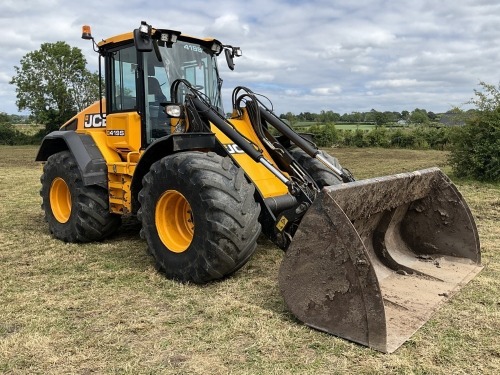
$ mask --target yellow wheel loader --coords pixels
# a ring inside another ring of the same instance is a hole
[[[309,136],[295,132],[269,109],[259,95],[244,87],[235,87],[232,97],[232,116],[228,119],[222,107],[221,86],[216,57],[223,54],[230,69],[234,69],[234,58],[241,55],[241,50],[212,38],[196,38],[173,30],[154,28],[143,21],[136,30],[95,43],[88,27],[84,27],[82,37],[93,41],[104,76],[105,97],[78,114],[43,140],[35,160],[44,162],[41,193],[42,205],[50,231],[55,237],[68,242],[100,241],[115,232],[123,215],[136,215],[142,224],[141,233],[158,267],[170,278],[184,282],[205,283],[231,275],[244,265],[253,254],[261,231],[285,252],[279,275],[279,284],[287,306],[296,317],[309,326],[385,352],[393,352],[422,325],[436,308],[481,270],[479,240],[473,217],[466,203],[451,181],[437,168],[358,181],[335,158],[320,151]]]

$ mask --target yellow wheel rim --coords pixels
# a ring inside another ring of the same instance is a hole
[[[68,185],[62,178],[58,177],[53,180],[51,185],[50,192],[50,202],[51,210],[56,220],[61,223],[65,223],[69,220],[71,213],[71,194]]]
[[[155,222],[158,235],[165,246],[171,251],[177,253],[185,252],[193,240],[194,228],[194,224],[191,207],[186,198],[179,192],[172,190],[167,190],[161,196],[157,202],[155,212]]]

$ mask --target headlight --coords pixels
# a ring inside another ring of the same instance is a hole
[[[167,104],[165,107],[165,111],[169,117],[176,118],[182,118],[183,116],[183,109],[181,105],[177,104]]]
[[[149,35],[150,31],[150,25],[148,25],[145,21],[141,21],[141,25],[139,27],[139,32],[143,35]]]
[[[181,34],[181,32],[172,30],[161,30],[160,39],[161,41],[166,43],[168,47],[171,47],[173,43],[177,43],[178,38]]]
[[[221,53],[222,49],[222,45],[217,41],[216,41],[212,44],[211,49],[214,53],[215,52],[216,55],[219,55]]]
[[[237,57],[241,57],[242,55],[242,51],[240,47],[233,47],[233,56]]]

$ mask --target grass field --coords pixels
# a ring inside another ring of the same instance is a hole
[[[358,129],[361,130],[372,130],[376,128],[375,123],[335,123],[335,128],[341,130],[349,130],[353,131]],[[298,122],[294,124],[294,128],[307,128],[311,126],[317,126],[322,127],[326,125],[323,123],[312,122],[308,122],[304,121],[305,122]],[[396,124],[387,124],[383,127],[392,128],[403,128],[403,126]]]
[[[15,129],[27,135],[32,136],[36,134],[45,127],[43,125],[33,124],[15,124]]]
[[[394,354],[386,355],[303,326],[287,312],[277,286],[277,276],[282,252],[264,239],[260,240],[257,252],[246,266],[229,279],[204,286],[184,285],[166,279],[156,271],[144,243],[139,237],[139,226],[132,220],[127,220],[118,234],[101,243],[77,245],[64,243],[51,238],[40,208],[39,183],[41,168],[34,160],[37,148],[0,146],[0,373],[17,374],[388,374],[499,374],[500,367],[500,186],[457,180],[457,185],[469,203],[479,229],[485,266],[483,272],[437,312],[434,317]],[[359,179],[437,165],[449,173],[445,153],[435,151],[388,150],[380,149],[330,149]]]

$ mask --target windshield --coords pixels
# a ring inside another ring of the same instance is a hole
[[[164,135],[154,131],[156,127],[166,129],[163,123],[166,119],[156,119],[157,114],[162,118],[160,103],[174,101],[183,102],[184,97],[170,98],[170,86],[176,79],[185,79],[195,88],[203,94],[210,103],[224,113],[220,96],[219,78],[217,72],[216,56],[204,47],[193,43],[179,41],[168,47],[158,42],[158,49],[144,54],[144,64],[146,80],[145,85],[149,105],[146,106],[148,124],[148,141]]]
[[[158,49],[161,60],[159,60],[157,55],[154,51],[148,54],[148,64],[144,64],[149,68],[147,74],[150,77],[156,77],[160,84],[163,93],[169,101],[176,98],[170,98],[170,85],[177,79],[185,79],[189,82],[209,99],[211,104],[221,109],[221,103],[218,82],[218,78],[216,61],[216,57],[200,45],[180,41],[173,44],[171,48],[164,46],[158,45]]]

